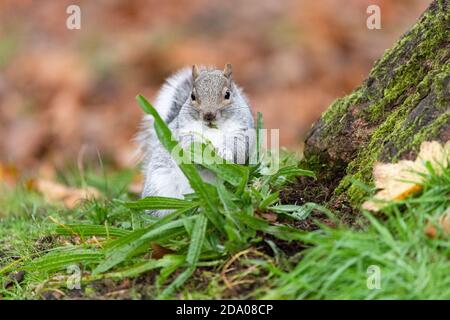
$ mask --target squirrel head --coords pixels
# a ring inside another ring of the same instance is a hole
[[[232,76],[232,68],[231,64],[227,64],[223,70],[200,69],[195,65],[192,66],[192,72],[193,86],[190,98],[190,103],[199,113],[201,119],[211,126],[220,116],[220,112],[232,104],[233,98],[233,92],[231,74]]]

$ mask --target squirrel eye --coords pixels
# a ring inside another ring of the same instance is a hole
[[[228,100],[230,99],[230,95],[231,95],[229,90],[228,89],[225,93],[224,97],[227,101]]]
[[[196,97],[194,93],[191,93],[191,99],[192,101],[196,101]]]

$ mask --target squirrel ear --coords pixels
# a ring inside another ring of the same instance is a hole
[[[232,65],[229,63],[227,63],[224,68],[223,73],[225,77],[230,78],[230,77],[232,73]]]
[[[194,82],[195,80],[199,75],[199,73],[200,73],[198,68],[197,65],[194,64],[192,67],[192,75]]]

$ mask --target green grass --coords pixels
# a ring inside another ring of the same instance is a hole
[[[280,204],[279,193],[287,182],[300,175],[313,176],[312,172],[298,168],[298,160],[287,152],[281,157],[279,173],[271,176],[261,175],[264,159],[256,165],[244,166],[229,164],[206,166],[217,174],[219,181],[216,185],[204,183],[197,172],[199,164],[185,164],[180,167],[196,191],[183,200],[153,197],[138,200],[126,191],[133,178],[134,171],[110,172],[106,170],[87,170],[82,174],[73,169],[59,175],[60,181],[73,186],[93,185],[103,191],[107,199],[84,202],[71,211],[59,205],[46,203],[40,195],[21,187],[11,188],[3,187],[0,198],[0,295],[5,299],[38,299],[44,297],[46,292],[61,292],[66,299],[72,297],[66,283],[73,275],[69,268],[75,265],[82,271],[83,298],[115,298],[111,296],[126,278],[133,282],[118,298],[174,299],[246,298],[309,299],[446,299],[450,298],[450,242],[448,237],[427,238],[423,230],[428,220],[436,220],[450,205],[450,168],[446,168],[444,175],[438,177],[430,172],[422,194],[391,205],[376,217],[364,211],[368,223],[360,230],[343,225],[332,228],[322,225],[318,231],[306,232],[292,227],[294,221],[306,219],[313,209],[334,216],[323,204],[307,203],[303,205]],[[176,146],[167,127],[142,96],[139,101],[145,111],[153,115],[158,136],[165,147],[170,150]],[[376,266],[381,272],[380,289],[368,289],[367,284],[369,266]],[[150,217],[144,210],[173,209],[173,213],[163,218]],[[267,220],[258,213],[275,212],[279,218],[274,222]],[[26,270],[24,279],[10,281],[11,275],[20,270]],[[166,251],[164,255],[156,258],[158,247]],[[298,248],[296,255],[285,247]],[[262,127],[262,118],[257,121]]]
[[[222,164],[181,164],[180,168],[188,179],[195,192],[184,200],[153,197],[131,201],[123,188],[117,188],[111,193],[108,180],[102,181],[91,174],[79,177],[69,169],[69,173],[59,178],[68,184],[77,186],[94,185],[105,193],[109,200],[85,202],[75,210],[60,212],[56,210],[51,212],[52,222],[57,221],[53,229],[53,234],[77,239],[77,243],[54,243],[50,251],[35,252],[20,256],[19,260],[5,259],[0,272],[6,280],[6,275],[17,270],[25,270],[27,275],[24,283],[33,286],[33,281],[47,279],[59,274],[63,276],[66,269],[74,264],[81,266],[87,275],[83,281],[96,279],[134,277],[153,270],[157,272],[152,298],[172,298],[200,268],[219,266],[236,253],[264,241],[264,234],[288,241],[296,240],[299,231],[287,225],[274,225],[254,214],[256,210],[277,209],[278,189],[298,175],[314,176],[312,172],[295,167],[292,156],[282,158],[283,169],[274,176],[264,176],[260,172],[265,166],[266,154],[257,165],[243,166],[227,163]],[[150,104],[142,97],[138,97],[141,107],[155,118],[155,129],[162,144],[170,151],[177,146],[171,137],[170,131]],[[198,172],[199,165],[217,173],[219,183],[213,185],[203,182]],[[303,207],[302,206],[279,207],[280,211],[291,219],[300,219],[299,213]],[[154,242],[172,252],[159,260],[150,258]],[[144,210],[173,209],[173,213],[161,219],[148,216]],[[46,228],[36,227],[42,237],[51,234],[47,220]],[[14,297],[9,287],[5,289],[4,295]],[[18,284],[13,288],[22,288],[24,284]],[[262,120],[260,116],[257,123],[262,126]],[[121,184],[116,178],[114,185]],[[208,146],[202,144],[201,151]],[[30,242],[26,247],[34,247]],[[25,225],[30,222],[23,219]],[[90,241],[95,236],[96,241]]]
[[[439,217],[450,208],[450,167],[439,177],[430,172],[421,196],[394,203],[384,210],[383,215],[377,218],[367,212],[364,213],[369,222],[364,230],[356,231],[344,226],[337,228],[322,227],[321,231],[303,234],[302,241],[311,247],[299,253],[297,266],[291,270],[284,271],[274,266],[267,266],[277,277],[273,284],[273,289],[264,297],[269,298],[312,299],[450,299],[450,237],[443,234],[435,239],[428,238],[424,231],[429,220],[437,223]],[[369,289],[367,285],[370,266],[376,266],[380,272],[380,289]]]

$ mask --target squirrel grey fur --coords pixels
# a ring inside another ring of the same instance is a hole
[[[222,158],[233,163],[245,163],[254,149],[254,121],[248,100],[232,79],[232,65],[227,64],[224,70],[202,67],[185,68],[170,76],[160,90],[155,101],[154,106],[162,118],[168,125],[181,147],[186,148],[194,141],[203,141],[200,139],[208,139]],[[186,194],[193,192],[187,179],[177,165],[175,161],[157,138],[153,125],[153,118],[147,114],[143,119],[140,131],[137,138],[143,158],[144,183],[142,197],[151,196],[159,196],[181,198]],[[199,172],[206,182],[214,183],[215,177],[213,173],[203,169]],[[167,210],[157,210],[149,212],[158,217],[172,212]]]

